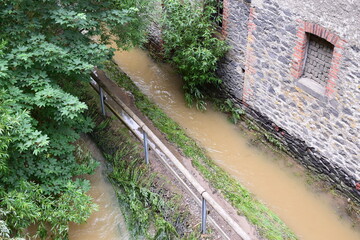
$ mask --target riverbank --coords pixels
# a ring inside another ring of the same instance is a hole
[[[89,180],[92,188],[86,193],[93,198],[94,203],[98,205],[98,210],[92,213],[86,223],[82,224],[70,223],[69,228],[69,240],[110,240],[129,239],[129,234],[127,230],[124,218],[120,210],[119,204],[117,200],[115,192],[112,186],[106,178],[105,173],[105,158],[100,150],[89,136],[83,135],[76,143],[81,147],[82,151],[77,155],[82,155],[82,157],[90,157],[100,162],[100,166],[96,169],[94,174],[90,175],[81,176],[81,178]]]
[[[89,107],[88,115],[94,120],[96,126],[91,135],[94,140],[100,148],[105,154],[107,165],[107,175],[115,188],[125,219],[134,239],[145,238],[151,239],[155,237],[162,239],[222,239],[222,235],[213,228],[211,224],[208,227],[208,234],[204,235],[200,235],[200,207],[172,174],[157,159],[154,152],[150,151],[151,165],[144,165],[142,145],[130,134],[128,130],[120,121],[113,117],[107,109],[108,117],[105,118],[101,116],[100,108],[98,102],[98,96],[88,84],[84,83],[75,90],[81,99],[86,102]],[[124,93],[118,93],[131,107],[136,112],[132,99]],[[238,237],[230,228],[223,226],[224,230],[229,235],[231,239],[238,239]],[[222,223],[221,219],[216,219],[218,223]],[[256,235],[252,235],[253,239],[257,239]],[[76,89],[74,85],[71,89]],[[252,231],[256,234],[255,230]]]
[[[206,156],[203,149],[200,148],[196,142],[188,137],[179,125],[172,120],[158,107],[147,98],[135,85],[130,78],[120,71],[112,62],[106,64],[106,71],[109,77],[119,85],[131,93],[134,98],[135,105],[144,115],[148,117],[161,132],[165,134],[166,138],[181,150],[184,155],[192,160],[193,165],[204,177],[212,186],[217,191],[222,195],[238,210],[240,214],[245,216],[251,223],[255,225],[262,236],[268,239],[296,239],[295,235],[285,226],[283,222],[264,205],[258,201],[234,179],[230,177],[227,173],[215,164],[211,159]]]

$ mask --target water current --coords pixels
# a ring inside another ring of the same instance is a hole
[[[72,223],[69,227],[69,240],[122,240],[129,239],[129,236],[124,219],[120,210],[117,198],[111,184],[106,179],[103,173],[103,166],[100,166],[93,175],[89,175],[83,178],[90,180],[92,186],[88,194],[93,198],[95,203],[99,206],[99,210],[92,214],[85,224],[78,224]],[[103,157],[95,145],[88,139],[86,139],[87,146],[92,150],[93,156],[98,160],[104,162]]]
[[[311,190],[305,182],[286,166],[273,155],[258,150],[249,144],[249,140],[241,133],[237,127],[229,122],[224,114],[209,109],[203,112],[186,107],[184,102],[181,79],[169,65],[155,62],[148,56],[147,52],[139,49],[134,49],[128,52],[116,52],[114,59],[121,69],[128,74],[142,91],[161,107],[165,112],[185,129],[188,135],[195,139],[207,150],[210,157],[252,192],[259,200],[263,202],[282,218],[285,223],[293,230],[300,239],[313,240],[360,240],[360,233],[353,228],[349,219],[338,214],[334,202],[323,194]],[[98,238],[81,238],[85,239],[100,239]]]

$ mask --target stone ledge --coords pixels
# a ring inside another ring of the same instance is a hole
[[[323,86],[313,80],[309,78],[301,78],[297,81],[296,80],[295,85],[307,93],[316,98],[326,103],[327,99],[325,86]]]

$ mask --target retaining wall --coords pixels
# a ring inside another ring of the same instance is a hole
[[[354,199],[360,202],[359,184],[360,180],[360,73],[359,65],[360,55],[359,41],[360,29],[356,22],[360,14],[358,10],[360,3],[339,1],[323,1],[319,3],[315,0],[296,1],[292,0],[254,0],[251,4],[247,20],[247,39],[245,53],[233,51],[234,55],[228,54],[219,71],[224,81],[224,87],[234,100],[246,106],[250,115],[259,123],[268,130],[276,134],[289,148],[305,166],[317,172],[322,173]],[[323,86],[303,77],[303,71],[306,59],[307,49],[310,34],[323,38],[334,46],[328,75]],[[233,41],[232,36],[243,35],[243,29],[238,29],[238,33],[231,33],[229,28],[228,33],[230,45],[236,45],[234,49],[244,49],[245,45],[240,41]],[[235,60],[239,66],[245,65],[245,72],[242,78],[230,67]],[[228,18],[228,25],[237,24],[245,17],[236,16]],[[231,13],[239,14],[239,0],[234,5],[229,7]],[[248,11],[247,5],[242,11]]]

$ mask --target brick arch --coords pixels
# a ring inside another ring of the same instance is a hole
[[[291,74],[295,79],[299,79],[302,75],[305,61],[307,44],[308,44],[308,38],[307,33],[310,33],[324,39],[334,45],[334,49],[327,84],[325,93],[327,96],[331,95],[335,92],[335,88],[338,77],[339,70],[344,48],[346,41],[342,39],[336,34],[325,28],[317,24],[300,20],[298,20],[299,25],[296,36],[297,38],[296,43],[294,48],[293,59],[291,70]]]
[[[304,28],[305,32],[313,34],[326,40],[331,43],[335,46],[340,38],[335,34],[332,33],[328,30],[321,26],[320,25],[308,22],[305,22],[305,24]]]

